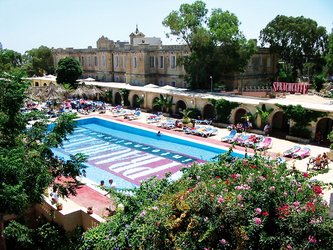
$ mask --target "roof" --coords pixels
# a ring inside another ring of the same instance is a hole
[[[150,85],[142,86],[135,86],[128,84],[124,83],[110,82],[86,82],[86,85],[94,85],[102,87],[119,88],[117,89],[125,88],[130,90],[163,94],[168,94],[176,96],[185,96],[194,98],[211,99],[218,99],[223,98],[229,101],[252,105],[267,104],[295,105],[300,105],[308,109],[326,112],[333,112],[333,99],[319,96],[312,94],[301,95],[297,94],[288,94],[283,98],[266,98],[250,97],[232,94],[228,94],[205,92],[196,92],[181,88],[172,87],[172,89],[165,87],[158,87]]]

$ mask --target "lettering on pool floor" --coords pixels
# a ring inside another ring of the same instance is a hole
[[[174,173],[178,171],[183,167],[195,161],[203,161],[199,159],[167,150],[140,143],[133,142],[125,139],[119,138],[80,127],[81,128],[76,129],[73,134],[69,136],[69,141],[65,141],[62,148],[57,149],[62,153],[67,155],[79,153],[83,153],[89,156],[88,159],[89,164],[112,173],[133,183],[139,185],[141,181],[150,177],[155,176],[159,178],[163,178],[167,172]]]

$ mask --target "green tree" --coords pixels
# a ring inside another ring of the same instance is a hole
[[[120,91],[120,93],[122,101],[122,105],[129,106],[130,104],[129,100],[128,99],[130,91],[131,90],[125,89],[127,88],[122,88]]]
[[[326,115],[326,113],[307,109],[304,108],[300,105],[288,105],[288,106],[276,104],[279,107],[284,111],[286,119],[290,119],[296,123],[290,128],[290,134],[296,136],[306,138],[310,138],[311,136],[311,131],[308,130],[307,127],[310,123],[311,122],[316,120],[320,117],[322,117]]]
[[[7,72],[12,70],[13,69],[21,67],[23,62],[22,61],[22,55],[19,53],[12,50],[4,49],[5,50],[0,50],[0,72],[4,72],[5,71]]]
[[[327,53],[325,57],[326,63],[325,67],[325,71],[328,76],[333,76],[333,31],[328,37],[328,49]]]
[[[278,53],[280,57],[286,64],[292,68],[293,76],[293,80],[296,80],[299,71],[304,76],[312,73],[320,72],[324,65],[323,56],[326,52],[327,42],[327,33],[325,28],[317,25],[315,21],[311,19],[303,17],[289,17],[282,15],[278,15],[270,22],[266,26],[260,33],[260,39],[262,43],[262,46],[268,44],[272,50],[274,52]],[[304,70],[304,64],[311,62],[313,67]]]
[[[153,107],[155,108],[159,108],[162,112],[169,113],[171,113],[172,110],[171,109],[174,104],[173,103],[173,96],[165,95],[160,94],[160,97],[155,99],[153,103]]]
[[[45,74],[54,74],[54,63],[53,59],[52,50],[49,48],[45,46],[40,46],[39,48],[35,48],[30,50],[26,52],[24,56],[27,70],[29,75],[31,76],[33,75],[42,76]]]
[[[216,115],[216,120],[225,123],[229,123],[231,112],[234,108],[237,108],[240,104],[235,102],[231,102],[227,100],[223,99],[216,100],[214,99],[210,99],[211,102],[214,107]]]
[[[76,80],[81,76],[83,71],[81,66],[78,60],[74,58],[70,57],[65,57],[67,58],[60,59],[56,70],[57,76],[57,82],[60,83],[68,83],[72,85],[74,87],[76,84]]]
[[[219,9],[213,9],[211,16],[207,17],[208,9],[203,1],[196,1],[192,4],[181,4],[179,11],[173,11],[163,20],[163,25],[169,28],[170,32],[167,36],[171,35],[176,36],[178,40],[185,43],[188,47],[190,51],[190,55],[180,59],[179,62],[184,65],[185,69],[188,74],[186,80],[190,83],[190,87],[194,89],[210,89],[210,76],[217,82],[221,81],[226,74],[243,71],[250,57],[256,51],[256,45],[253,40],[247,41],[242,33],[239,29],[239,22],[236,16],[230,12]]]
[[[81,163],[87,159],[83,154],[72,155],[70,160],[63,162],[58,160],[52,153],[51,148],[56,147],[61,145],[67,134],[73,132],[75,125],[75,115],[71,114],[64,114],[55,121],[52,126],[47,125],[49,122],[43,114],[39,112],[32,112],[27,115],[20,112],[23,103],[26,98],[25,91],[30,84],[22,80],[21,76],[8,74],[0,76],[0,91],[2,95],[0,99],[0,198],[0,235],[3,228],[5,214],[14,214],[19,215],[25,212],[27,208],[36,203],[40,203],[43,199],[43,194],[46,188],[51,185],[57,187],[60,195],[75,194],[75,189],[79,183],[75,177],[79,175],[81,167],[83,167]],[[56,179],[62,176],[71,180],[63,183],[55,182]],[[36,121],[29,130],[27,128],[28,120],[33,119]],[[0,248],[4,246],[0,238]]]
[[[255,117],[257,118],[258,116],[260,119],[260,126],[262,129],[263,125],[267,122],[268,117],[274,110],[273,108],[269,108],[267,109],[265,104],[264,104],[260,106],[256,106],[256,113]]]

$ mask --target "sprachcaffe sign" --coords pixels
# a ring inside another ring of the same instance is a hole
[[[287,92],[296,93],[307,94],[308,92],[309,84],[306,82],[295,83],[279,82],[273,82],[273,91],[278,92]]]

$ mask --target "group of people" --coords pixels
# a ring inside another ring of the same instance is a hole
[[[325,152],[321,155],[322,154],[318,154],[318,156],[313,158],[310,158],[308,166],[309,164],[313,164],[313,167],[318,170],[325,168],[328,164],[329,159],[328,158],[327,154]]]

